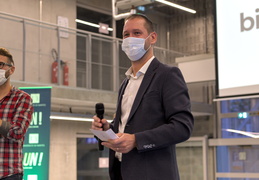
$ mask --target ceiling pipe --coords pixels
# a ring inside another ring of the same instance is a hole
[[[112,14],[114,19],[117,20],[123,19],[130,15],[131,14],[135,14],[136,12],[135,8],[134,7],[133,5],[132,10],[131,8],[130,12],[125,13],[117,14],[118,12],[118,8],[116,6],[116,0],[112,0]]]

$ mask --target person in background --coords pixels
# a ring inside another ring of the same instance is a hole
[[[112,123],[108,123],[106,119],[100,119],[96,116],[93,116],[92,129],[99,130],[104,130],[113,129],[119,138],[101,143],[105,146],[110,149],[109,162],[109,171],[111,180],[179,180],[179,175],[176,157],[176,144],[188,140],[192,132],[194,121],[191,111],[191,105],[187,87],[181,72],[178,67],[171,67],[160,62],[154,55],[154,45],[157,40],[157,34],[153,28],[153,24],[145,15],[137,14],[133,14],[126,18],[124,24],[122,49],[131,61],[131,66],[126,73],[126,77],[119,90],[116,115]]]
[[[25,134],[30,124],[33,112],[32,100],[30,96],[26,93],[18,89],[11,85],[10,80],[11,75],[14,73],[15,69],[13,58],[9,51],[4,48],[0,48],[0,179],[7,180],[23,180],[22,151]]]

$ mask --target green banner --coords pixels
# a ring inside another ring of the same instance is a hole
[[[50,110],[51,104],[51,87],[21,87],[20,89],[28,93],[31,97],[33,101],[34,111],[31,123],[29,128],[26,134],[24,143],[23,152],[23,161],[24,175],[23,180],[49,180],[49,157],[50,135],[50,114],[51,108]]]

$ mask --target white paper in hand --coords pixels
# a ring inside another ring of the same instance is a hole
[[[117,139],[118,137],[114,132],[112,129],[110,129],[106,131],[102,131],[98,130],[90,129],[91,132],[101,140],[104,141],[108,141],[108,139]]]

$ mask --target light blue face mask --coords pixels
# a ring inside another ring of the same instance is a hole
[[[7,78],[5,76],[6,71],[4,69],[0,69],[0,86],[4,84],[7,80]]]
[[[145,45],[145,41],[150,35],[145,39],[141,38],[129,37],[125,39],[123,39],[122,48],[122,49],[126,54],[131,61],[136,61],[142,58],[149,49],[151,46],[151,44],[147,50],[146,51],[144,47]]]

